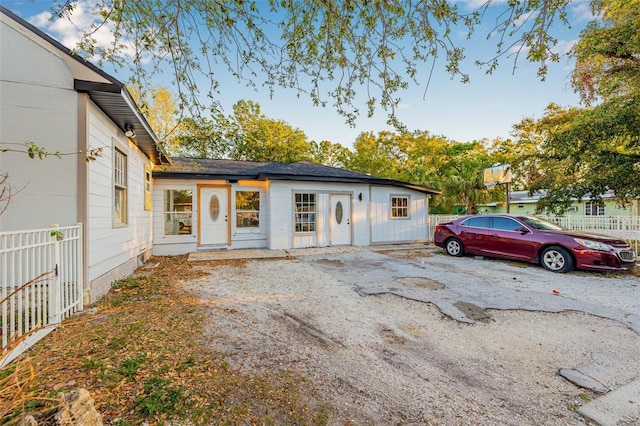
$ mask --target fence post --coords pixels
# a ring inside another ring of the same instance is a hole
[[[77,292],[76,296],[79,302],[78,311],[84,311],[84,281],[83,258],[84,254],[83,247],[83,223],[77,223],[78,229],[78,238],[76,241],[76,248],[75,252],[77,260],[76,276],[77,288]]]
[[[50,232],[50,238],[52,238],[54,243],[52,253],[52,259],[51,259],[54,270],[54,274],[53,278],[50,282],[49,289],[49,315],[48,320],[49,324],[59,324],[61,320],[60,293],[61,288],[59,272],[60,264],[60,243],[57,236],[60,235],[59,225],[55,224],[49,226]]]

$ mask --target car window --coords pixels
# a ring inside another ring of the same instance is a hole
[[[494,217],[493,220],[492,227],[493,229],[513,231],[518,227],[522,227],[522,225],[516,221],[510,218],[504,217]]]
[[[489,228],[489,226],[490,218],[485,216],[478,216],[476,217],[472,217],[468,219],[464,222],[461,224],[464,226],[482,228]]]
[[[554,224],[539,218],[530,216],[523,216],[517,218],[535,229],[544,230],[563,230],[563,228]]]

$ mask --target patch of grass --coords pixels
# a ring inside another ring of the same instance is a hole
[[[591,401],[593,399],[590,396],[585,393],[580,393],[579,395],[583,402],[587,403]]]
[[[136,358],[132,358],[123,360],[121,364],[121,368],[118,371],[118,373],[128,378],[133,378],[136,374],[142,365],[146,360],[146,355],[143,353]]]
[[[112,285],[113,290],[114,289],[133,289],[141,287],[141,283],[138,278],[138,277],[131,276],[114,282]]]
[[[164,379],[157,377],[153,377],[144,382],[144,395],[136,399],[137,409],[145,418],[156,415],[173,414],[178,414],[180,406],[185,404],[182,386],[176,385],[169,379]]]
[[[104,370],[106,367],[105,363],[101,360],[98,360],[90,358],[85,358],[83,361],[84,367],[90,370]]]

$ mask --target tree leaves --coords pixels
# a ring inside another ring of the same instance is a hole
[[[540,75],[544,77],[547,62],[559,60],[552,50],[556,41],[549,32],[557,20],[567,25],[566,9],[569,0],[514,0],[505,5],[489,0],[480,8],[467,13],[458,9],[458,5],[447,1],[386,0],[326,2],[310,0],[229,1],[195,0],[149,2],[137,0],[99,0],[93,3],[94,24],[85,30],[77,51],[123,67],[129,67],[138,83],[145,87],[158,73],[172,73],[181,106],[197,117],[206,108],[203,99],[215,101],[222,77],[226,72],[255,89],[263,86],[273,92],[277,87],[290,88],[308,96],[313,104],[324,106],[330,103],[352,125],[364,106],[369,117],[378,106],[389,112],[389,124],[398,124],[394,111],[400,101],[398,94],[413,84],[430,83],[435,63],[444,59],[444,70],[466,83],[470,77],[462,68],[465,51],[454,35],[462,32],[471,37],[489,6],[505,8],[490,34],[497,37],[497,54],[491,61],[478,63],[490,72],[497,66],[499,58],[515,49],[515,62],[521,52],[527,52],[527,60],[540,63]],[[99,44],[96,33],[107,27],[114,37],[108,45]],[[77,2],[70,1],[59,7],[58,16],[71,17]],[[197,83],[203,79],[209,87],[201,88]]]

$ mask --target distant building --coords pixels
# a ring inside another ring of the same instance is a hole
[[[593,201],[589,195],[573,201],[566,211],[564,215],[583,216],[638,216],[638,199],[631,200],[631,204],[625,207],[618,205],[612,193],[603,194],[601,201]],[[510,194],[510,213],[517,214],[534,214],[537,202],[546,195],[546,191],[540,191],[530,195],[528,191],[512,191]],[[506,201],[478,204],[478,213],[506,213]]]

